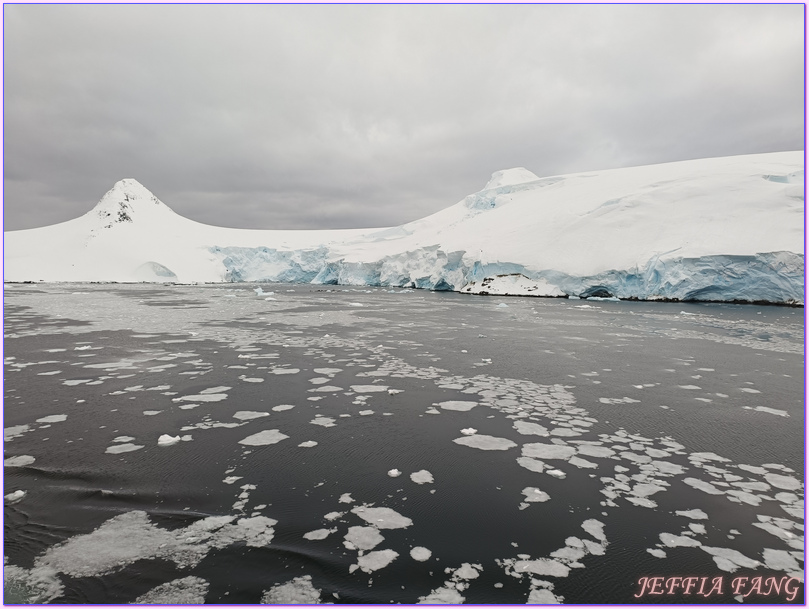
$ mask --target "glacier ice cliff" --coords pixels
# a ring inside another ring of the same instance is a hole
[[[430,216],[399,226],[374,229],[304,231],[231,229],[200,224],[178,215],[134,179],[120,180],[84,217],[43,228],[4,232],[4,280],[13,281],[277,282],[402,287],[456,291],[462,293],[655,300],[762,302],[804,304],[804,154],[799,151],[696,160],[540,178],[523,167],[497,171],[481,190]]]

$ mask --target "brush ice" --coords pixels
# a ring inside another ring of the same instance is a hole
[[[133,603],[137,604],[184,605],[204,604],[209,585],[207,581],[198,577],[190,576],[162,584],[137,598]]]
[[[118,181],[93,210],[77,219],[44,228],[5,232],[4,265],[5,281],[134,281],[173,282],[270,281],[410,287],[475,292],[480,291],[607,298],[803,302],[803,153],[799,151],[696,160],[550,177],[484,188],[434,215],[397,227],[378,229],[304,231],[273,231],[230,229],[203,225],[178,216],[133,179]]]
[[[282,584],[276,584],[263,594],[261,600],[261,604],[290,605],[297,605],[320,604],[321,592],[313,587],[311,575],[304,576],[295,578]]]

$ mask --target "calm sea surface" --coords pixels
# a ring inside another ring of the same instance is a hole
[[[270,284],[195,286],[13,284],[5,289],[4,390],[5,602],[102,603],[598,603],[803,602],[804,310],[783,307],[482,297],[420,291]]]

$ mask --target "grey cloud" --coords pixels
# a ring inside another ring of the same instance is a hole
[[[118,178],[135,177],[181,214],[203,222],[234,227],[311,228],[395,225],[432,213],[481,188],[494,170],[523,165],[540,176],[703,157],[803,148],[803,8],[799,5],[613,5],[529,6],[378,5],[374,6],[280,5],[6,5],[5,10],[5,229],[25,228],[69,219],[87,211]]]

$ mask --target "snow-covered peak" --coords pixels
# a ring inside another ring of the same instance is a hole
[[[155,212],[168,212],[172,211],[152,193],[135,179],[129,178],[119,181],[107,192],[89,214],[101,219],[104,226],[108,228],[116,224],[129,223],[134,221],[137,217],[147,215],[151,218]]]
[[[506,186],[510,186],[538,180],[540,179],[537,175],[522,167],[508,169],[494,172],[491,178],[483,190],[487,190]]]

